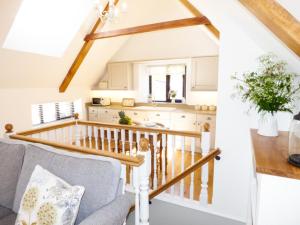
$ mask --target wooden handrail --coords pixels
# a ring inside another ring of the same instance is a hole
[[[165,191],[178,182],[188,176],[193,172],[195,171],[208,162],[213,159],[221,153],[220,149],[215,149],[205,156],[197,161],[196,163],[190,166],[184,171],[179,174],[175,177],[167,182],[163,185],[159,187],[158,188],[158,189],[150,193],[149,198],[150,199],[154,198],[155,197],[161,193]]]
[[[129,130],[144,132],[153,133],[159,133],[163,134],[174,135],[200,138],[201,136],[201,132],[192,131],[172,130],[167,129],[163,128],[155,128],[138,126],[114,124],[97,122],[91,121],[87,121],[77,120],[79,121],[64,122],[66,123],[57,124],[29,130],[19,132],[15,133],[18,135],[22,135],[26,136],[40,133],[49,131],[66,127],[75,125],[76,123],[80,125],[94,126],[106,128],[124,129]],[[209,125],[207,124],[203,125],[204,131],[209,131]]]
[[[163,128],[154,128],[138,126],[126,125],[114,124],[104,123],[89,121],[78,121],[78,124],[81,125],[95,126],[108,128],[125,129],[136,131],[153,133],[157,133],[173,135],[184,136],[189,137],[193,137],[200,138],[201,136],[201,132],[187,131],[175,130],[171,130]]]
[[[73,125],[77,124],[76,123],[75,121],[69,121],[71,122],[67,122],[53,125],[47,126],[46,126],[39,128],[28,130],[16,133],[18,134],[16,135],[22,135],[26,136],[34,134],[36,134],[57,129],[63,128],[66,127]]]
[[[123,164],[138,167],[143,164],[144,160],[144,156],[129,156],[124,154],[98,150],[94,149],[86,148],[80,146],[70,145],[54,142],[26,136],[15,134],[17,135],[12,135],[8,136],[12,139],[15,139],[30,142],[42,144],[51,146],[57,148],[69,151],[82,153],[85,154],[89,154],[96,155],[113,158],[119,160]]]

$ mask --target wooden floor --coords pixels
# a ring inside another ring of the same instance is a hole
[[[165,177],[166,181],[171,180],[172,178],[172,161],[174,157],[175,168],[174,172],[175,176],[182,172],[181,169],[181,165],[182,151],[178,148],[173,156],[169,154],[167,161],[166,173]],[[199,201],[201,188],[201,169],[198,169],[194,174],[194,187],[193,200]],[[213,185],[214,163],[213,159],[209,164],[209,168],[208,191],[208,202],[211,203],[213,196]],[[157,186],[163,185],[162,183],[163,177],[161,163],[159,163],[160,158],[158,154],[157,159],[158,160],[157,167]],[[184,198],[190,198],[190,192],[191,176],[184,179]],[[192,165],[192,155],[190,151],[184,151],[184,169]],[[91,140],[91,146],[89,145],[89,141],[87,138],[86,141],[81,140],[81,145],[87,147],[96,148],[95,140]],[[174,195],[180,196],[180,181],[174,185]],[[128,165],[127,170],[127,183],[130,184],[130,171],[131,169]],[[152,172],[150,179],[150,187],[153,191],[153,185],[154,177]],[[201,154],[197,152],[195,154],[195,162],[201,158]],[[115,145],[112,140],[111,145],[112,152],[115,150]],[[106,140],[104,150],[108,152],[108,144]],[[98,148],[101,149],[101,142],[102,141],[98,140]],[[126,144],[125,149],[129,150],[129,144]],[[167,189],[166,193],[171,193],[171,189]],[[133,154],[137,153],[135,147],[133,150]],[[120,153],[122,150],[121,146],[118,147]],[[125,153],[129,155],[129,151]]]

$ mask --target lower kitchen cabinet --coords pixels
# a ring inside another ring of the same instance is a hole
[[[215,137],[215,127],[216,119],[215,115],[207,115],[198,113],[188,112],[169,112],[147,111],[136,110],[125,110],[125,114],[129,116],[134,121],[142,123],[142,122],[151,121],[163,124],[167,128],[174,130],[189,131],[195,131],[202,132],[202,126],[206,123],[210,124],[211,136],[211,146],[214,147]],[[90,106],[88,109],[89,120],[94,121],[105,123],[109,123],[118,124],[119,118],[118,112],[122,110],[104,108]],[[185,140],[186,145],[190,145],[190,140]]]

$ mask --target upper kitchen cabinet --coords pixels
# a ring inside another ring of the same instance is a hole
[[[109,63],[108,66],[107,70],[108,80],[108,89],[113,90],[131,90],[133,87],[133,68],[132,63],[124,62],[121,63]]]
[[[204,57],[200,57],[194,58],[192,59],[191,82],[191,90],[194,91],[216,91],[217,89],[218,73],[218,56],[206,56]]]

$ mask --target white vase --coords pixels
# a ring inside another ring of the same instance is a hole
[[[171,101],[172,104],[176,103],[175,100],[175,98],[172,98]]]
[[[259,115],[258,124],[258,134],[263,136],[274,137],[278,136],[278,127],[276,114],[266,113]]]

